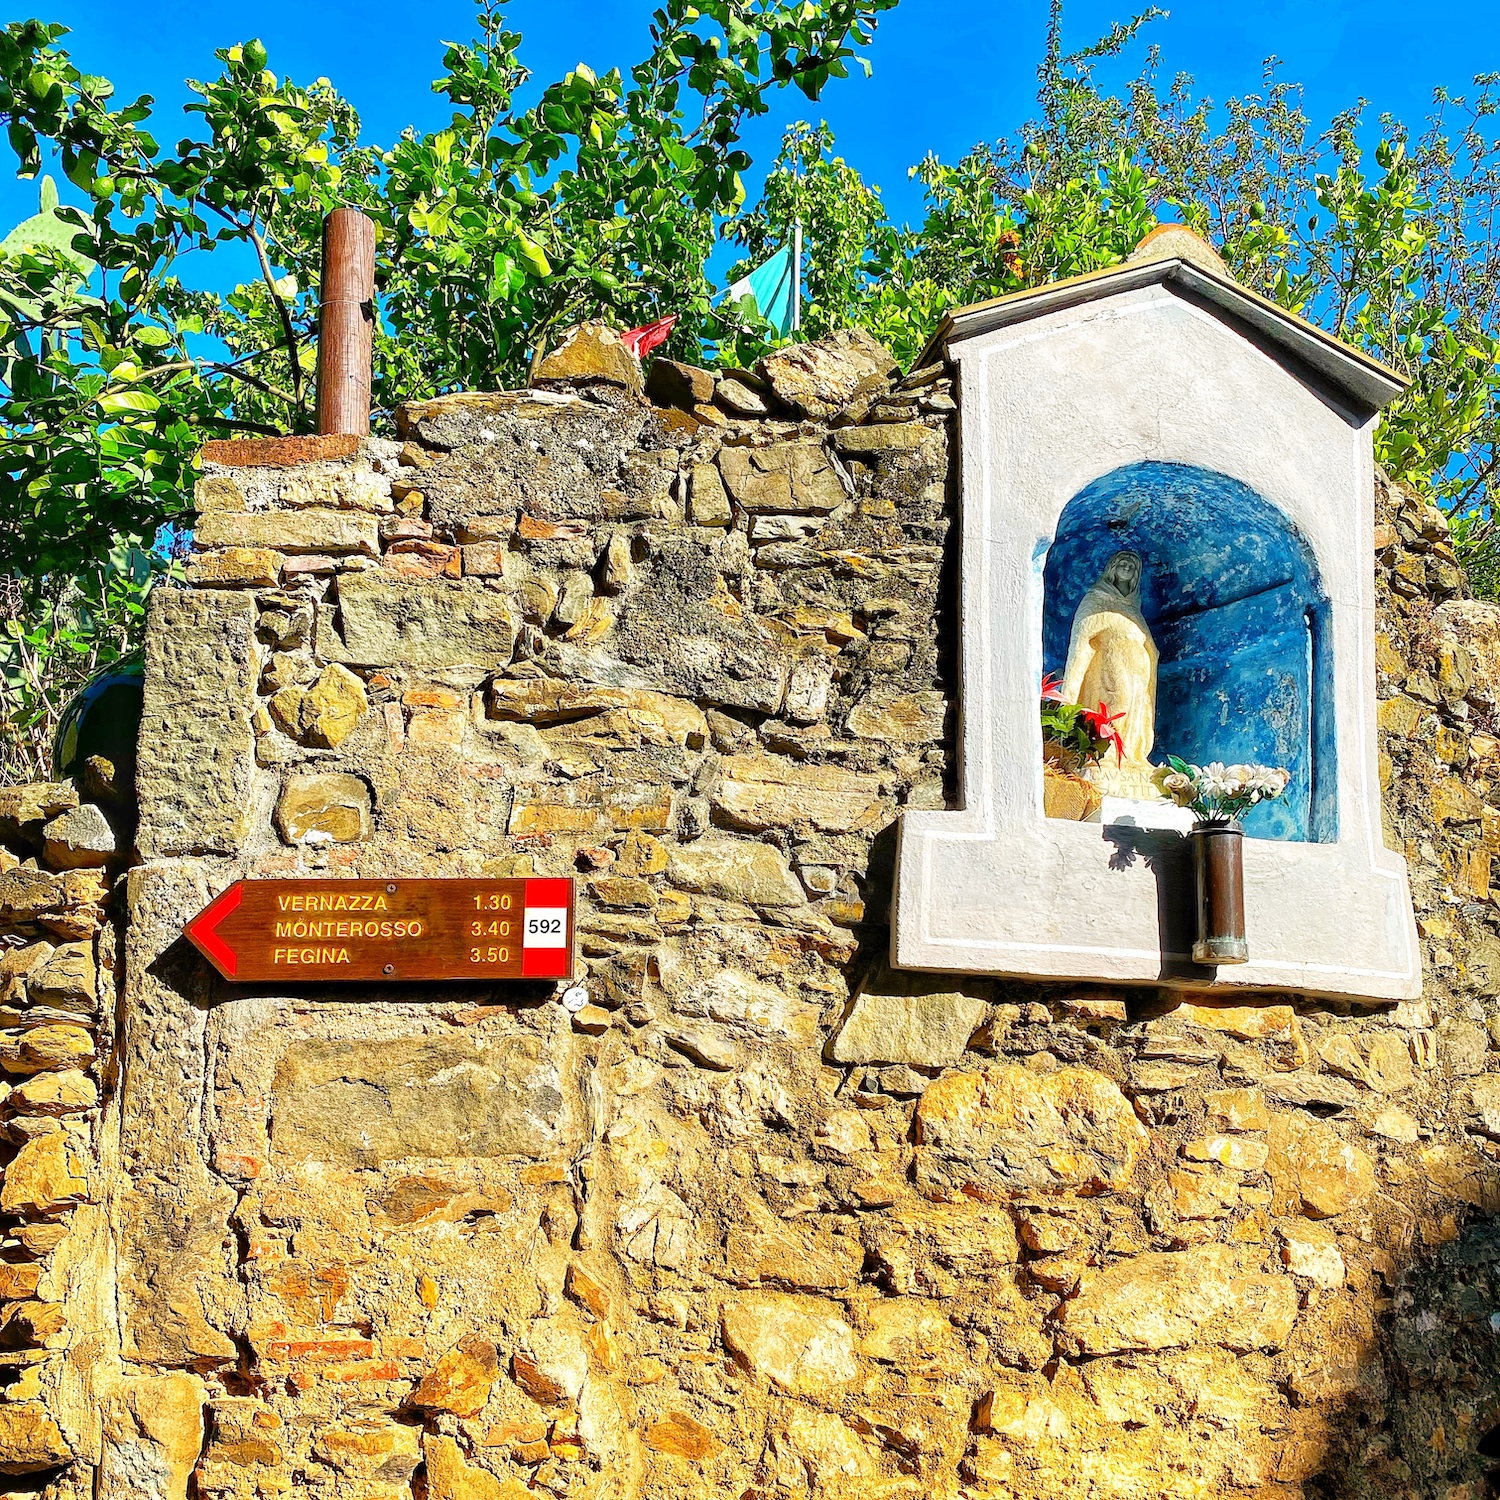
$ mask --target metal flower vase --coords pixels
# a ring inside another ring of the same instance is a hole
[[[1192,830],[1197,896],[1197,937],[1193,949],[1193,962],[1205,965],[1245,964],[1249,958],[1245,927],[1243,868],[1243,831],[1236,822],[1198,822]]]

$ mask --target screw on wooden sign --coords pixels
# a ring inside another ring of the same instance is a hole
[[[569,878],[524,879],[289,880],[249,879],[235,882],[184,927],[184,934],[226,979],[242,983],[285,982],[502,980],[572,978],[574,937],[574,882]]]

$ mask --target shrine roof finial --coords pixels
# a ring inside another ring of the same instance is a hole
[[[1192,264],[1219,276],[1232,279],[1232,274],[1218,252],[1210,242],[1185,225],[1176,223],[1158,225],[1147,233],[1126,260],[1127,265],[1139,265],[1158,261],[1179,260]]]

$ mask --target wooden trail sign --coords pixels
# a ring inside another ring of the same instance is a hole
[[[572,878],[482,879],[389,879],[248,879],[235,882],[186,925],[184,934],[226,979],[243,983],[288,982],[503,980],[573,977],[574,885]]]

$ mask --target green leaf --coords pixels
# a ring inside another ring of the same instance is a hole
[[[516,237],[517,252],[521,261],[536,275],[544,278],[552,275],[552,267],[542,248],[524,234],[518,233]]]
[[[128,390],[113,390],[100,397],[98,404],[103,411],[110,416],[116,417],[130,413],[150,413],[159,409],[161,403],[151,391],[137,388]]]

